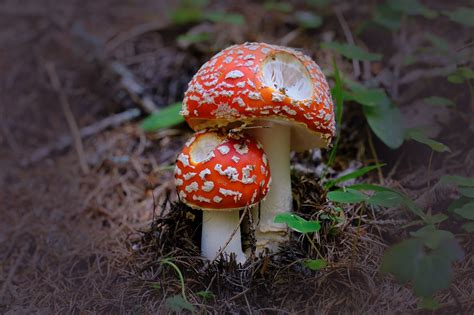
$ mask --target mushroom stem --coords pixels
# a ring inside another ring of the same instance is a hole
[[[276,123],[272,124],[271,128],[260,128],[250,129],[252,134],[263,146],[263,148],[269,160],[272,182],[270,186],[270,190],[265,199],[261,202],[260,207],[254,207],[252,210],[254,221],[256,224],[256,249],[257,253],[263,252],[266,247],[270,252],[275,252],[280,244],[288,240],[288,231],[285,224],[274,223],[274,219],[277,214],[290,212],[292,208],[291,175],[290,172],[290,142],[291,130],[289,126]]]
[[[239,225],[240,220],[239,215],[239,211],[205,211],[203,213],[202,233],[201,242],[201,255],[210,260],[214,260],[221,249],[229,242],[223,252],[224,256],[228,256],[231,253],[235,253],[237,263],[243,263],[246,261],[246,257],[242,250],[240,226]],[[236,227],[237,229],[234,235],[232,235]]]

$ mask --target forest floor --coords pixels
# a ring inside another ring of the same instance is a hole
[[[0,144],[0,314],[61,313],[158,313],[189,304],[169,299],[181,294],[181,282],[174,269],[162,261],[168,257],[183,273],[187,300],[196,310],[221,313],[336,313],[405,313],[424,312],[409,285],[399,284],[394,277],[379,272],[382,256],[388,247],[409,236],[409,227],[415,220],[412,213],[403,208],[369,210],[359,204],[343,206],[343,214],[335,214],[323,191],[319,177],[328,158],[328,151],[299,153],[292,156],[293,193],[297,212],[308,219],[321,214],[344,217],[342,223],[333,226],[326,223],[314,238],[318,250],[328,263],[326,268],[314,272],[301,266],[301,260],[319,255],[300,234],[294,233],[290,242],[277,254],[251,260],[243,266],[219,261],[208,267],[199,254],[199,213],[179,203],[174,188],[172,166],[177,155],[193,132],[183,124],[146,134],[139,126],[143,113],[143,98],[148,97],[160,107],[180,101],[189,81],[200,66],[214,54],[231,44],[254,41],[298,47],[315,59],[322,69],[332,71],[334,57],[342,73],[354,78],[354,64],[329,50],[321,50],[319,43],[336,38],[345,42],[348,30],[354,30],[370,15],[370,2],[356,6],[337,1],[323,10],[324,24],[315,30],[297,28],[284,10],[272,10],[257,2],[245,1],[233,4],[213,3],[211,7],[242,14],[247,22],[243,25],[205,22],[177,25],[166,17],[171,8],[163,1],[50,1],[6,1],[0,5]],[[434,153],[427,146],[411,141],[394,150],[388,148],[371,133],[360,105],[351,103],[345,107],[340,142],[334,164],[328,170],[332,178],[364,166],[380,162],[388,164],[379,172],[375,171],[363,181],[394,188],[419,201],[421,196],[428,212],[439,213],[449,205],[449,196],[435,187],[440,177],[449,173],[474,177],[474,139],[472,95],[465,86],[448,84],[443,74],[453,71],[441,56],[403,67],[401,58],[415,52],[425,33],[432,32],[452,41],[453,47],[462,47],[472,39],[472,30],[460,28],[446,19],[433,21],[412,19],[406,29],[391,35],[377,27],[362,32],[357,40],[370,50],[385,55],[381,61],[357,64],[365,81],[378,80],[377,86],[386,89],[399,106],[407,125],[432,124],[432,137],[449,146],[450,152]],[[455,234],[465,254],[462,260],[454,264],[454,279],[450,287],[436,293],[441,313],[472,313],[474,309],[474,239],[455,222],[445,221],[442,226]],[[128,110],[130,119],[87,137],[78,138],[65,148],[42,155],[39,151],[70,135],[71,122],[67,118],[68,109],[79,129]],[[109,69],[111,59],[128,68],[145,89],[135,98]],[[428,107],[419,100],[435,93],[452,99],[456,107]],[[214,35],[211,41],[194,43],[176,39],[179,35],[201,30]],[[142,110],[140,118],[133,112],[134,107]],[[444,8],[441,0],[432,4]]]

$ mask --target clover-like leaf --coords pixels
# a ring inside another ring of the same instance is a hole
[[[313,220],[309,221],[295,214],[285,213],[281,213],[276,215],[274,219],[274,223],[284,223],[288,225],[288,227],[295,231],[303,234],[316,232],[320,230],[321,226],[319,221]]]
[[[436,229],[433,225],[428,225],[410,234],[416,238],[421,239],[426,246],[432,249],[438,248],[443,241],[454,239],[454,235],[448,231]]]
[[[450,151],[450,148],[444,144],[438,141],[434,140],[430,138],[418,128],[414,128],[412,129],[406,130],[406,138],[411,139],[428,146],[434,151],[439,152],[443,152]]]
[[[470,220],[474,220],[474,202],[470,202],[465,204],[460,208],[455,209],[454,212],[464,218]]]
[[[465,7],[459,7],[455,10],[451,11],[445,11],[442,13],[449,17],[452,21],[465,25],[465,26],[474,27],[474,18],[473,20],[474,13],[474,9]]]
[[[324,268],[327,266],[327,262],[323,259],[308,259],[303,262],[303,265],[312,270],[319,270]]]
[[[174,295],[174,296],[167,298],[165,302],[166,307],[171,311],[176,312],[182,312],[183,310],[187,310],[191,312],[194,312],[195,310],[194,306],[183,298],[181,295]]]
[[[352,189],[347,189],[345,190],[340,190],[332,191],[327,194],[328,199],[331,201],[341,203],[357,203],[365,201],[369,198],[364,194],[356,190]]]
[[[466,232],[470,233],[474,233],[474,222],[469,222],[464,224],[463,223],[462,227]]]
[[[381,192],[377,192],[367,200],[368,204],[380,206],[389,208],[396,207],[400,206],[400,205],[404,204],[404,198],[398,193],[390,191],[383,191]]]
[[[441,177],[441,182],[454,184],[461,187],[463,186],[466,187],[474,187],[474,178],[472,178],[456,175],[445,175]]]
[[[430,297],[437,291],[448,287],[452,279],[453,273],[451,264],[456,260],[460,260],[463,256],[463,252],[458,243],[455,239],[445,239],[439,242],[437,247],[428,251],[424,247],[424,240],[416,238],[403,241],[393,246],[387,250],[383,257],[380,271],[393,274],[399,282],[404,283],[412,280],[415,293],[418,296],[426,298]]]

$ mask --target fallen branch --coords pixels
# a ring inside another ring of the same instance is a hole
[[[95,123],[85,127],[79,130],[79,134],[82,139],[99,133],[105,129],[118,126],[133,119],[138,117],[140,114],[140,110],[136,109],[132,109],[107,117]],[[64,135],[55,142],[34,151],[30,157],[21,161],[21,166],[27,166],[38,162],[44,159],[53,153],[62,151],[69,147],[73,142],[73,138],[68,135]]]
[[[143,85],[127,67],[116,61],[108,60],[104,54],[105,49],[105,45],[102,41],[86,31],[80,25],[75,25],[72,30],[72,33],[76,38],[79,43],[77,50],[81,50],[86,51],[91,54],[92,59],[119,79],[120,85],[123,89],[125,89],[134,102],[144,111],[147,113],[153,113],[159,110],[158,106],[154,102],[151,95],[148,93]]]
[[[342,13],[339,9],[335,9],[335,14],[340,24],[344,34],[348,43],[352,45],[356,45],[351,31]],[[361,72],[360,67],[359,61],[353,58],[352,62],[353,62],[354,75],[355,79],[359,77]]]

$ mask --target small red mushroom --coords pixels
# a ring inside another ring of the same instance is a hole
[[[291,211],[292,203],[290,173],[290,149],[300,151],[315,148],[327,147],[335,133],[335,124],[333,106],[329,88],[324,75],[318,65],[309,57],[294,49],[262,43],[247,43],[233,46],[218,53],[202,66],[190,82],[183,103],[182,114],[194,130],[213,127],[220,127],[232,128],[249,125],[262,127],[249,130],[255,138],[261,142],[268,157],[273,179],[271,191],[261,206],[261,213],[256,232],[257,250],[265,248],[276,249],[280,242],[287,240],[287,229],[285,225],[274,223],[274,217],[279,213]]]
[[[250,207],[261,201],[269,191],[270,179],[270,172],[266,156],[259,143],[248,136],[241,135],[232,137],[215,132],[205,130],[195,134],[187,143],[182,152],[177,159],[175,170],[175,182],[180,199],[186,204],[193,208],[203,210],[203,220],[201,250],[203,256],[211,260],[215,258],[220,249],[231,239],[223,253],[235,253],[237,262],[244,262],[246,258],[242,251],[239,221],[239,210],[246,207]],[[230,238],[237,227],[237,232]]]

